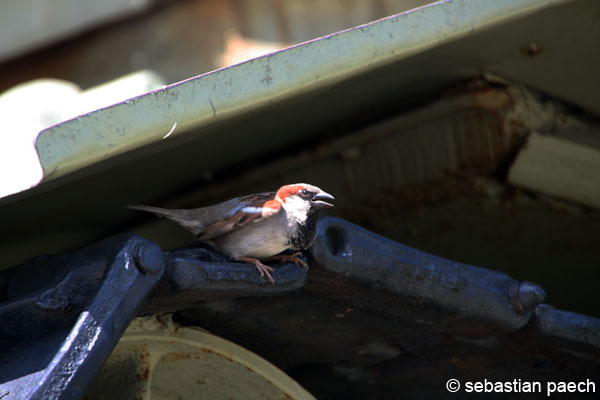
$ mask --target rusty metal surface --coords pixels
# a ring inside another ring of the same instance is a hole
[[[236,345],[197,328],[183,326],[172,321],[170,315],[161,315],[157,317],[138,318],[133,321],[86,395],[85,400],[104,399],[136,399],[145,400],[160,398],[164,393],[169,398],[190,398],[231,399],[314,400],[313,396],[302,388],[299,384],[262,358]]]
[[[537,94],[519,85],[494,83],[483,79],[477,79],[452,87],[432,102],[403,110],[385,119],[347,133],[341,136],[312,143],[298,152],[290,151],[264,160],[256,165],[252,164],[234,173],[232,179],[222,179],[207,183],[210,190],[203,188],[192,190],[166,203],[170,206],[188,206],[194,204],[208,204],[237,194],[303,180],[308,175],[335,193],[345,193],[340,200],[340,207],[352,207],[358,202],[376,201],[377,197],[399,188],[422,185],[434,182],[438,185],[444,185],[444,180],[450,182],[454,176],[476,172],[484,176],[500,169],[522,145],[530,131],[551,129],[562,117],[551,102],[540,101]],[[428,194],[414,192],[412,197],[407,193],[394,199],[394,206],[398,209],[424,201]],[[443,191],[444,187],[437,188],[430,188],[432,198],[436,190]]]

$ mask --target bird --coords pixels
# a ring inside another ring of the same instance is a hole
[[[232,259],[254,265],[262,277],[266,275],[273,285],[274,280],[271,274],[274,270],[262,262],[276,260],[296,263],[308,269],[307,264],[299,258],[301,251],[311,246],[315,239],[317,223],[320,211],[334,206],[326,201],[335,200],[332,195],[315,186],[304,183],[283,185],[276,191],[253,194],[235,198],[210,206],[191,209],[168,209],[143,205],[129,205],[127,208],[153,213],[160,217],[165,217],[177,223],[194,234],[197,242],[205,243]],[[279,254],[287,250],[297,250],[294,254]]]

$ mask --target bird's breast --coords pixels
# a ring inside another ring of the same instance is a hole
[[[287,231],[287,224],[276,215],[263,221],[251,224],[216,238],[211,239],[211,244],[218,250],[232,258],[244,257],[263,258],[269,257],[280,253],[290,248],[290,244],[289,235]]]

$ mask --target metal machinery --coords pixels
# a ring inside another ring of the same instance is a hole
[[[438,2],[180,82],[50,127],[39,133],[35,147],[43,174],[29,189],[0,198],[2,226],[0,292],[0,399],[205,398],[467,398],[466,382],[590,382],[600,385],[600,320],[593,316],[599,301],[590,297],[597,272],[582,267],[599,263],[598,137],[600,48],[597,4],[593,1],[452,1]],[[336,194],[336,216],[321,217],[316,242],[306,253],[310,271],[290,264],[276,266],[273,286],[245,265],[232,262],[207,248],[185,246],[190,237],[173,225],[135,215],[122,206],[135,203],[188,207],[295,181],[310,181]],[[543,302],[555,295],[558,300],[585,297],[587,306],[581,313],[559,310]],[[552,243],[544,235],[570,246],[565,253],[545,255],[534,243]],[[428,248],[418,237],[436,237],[442,258],[412,247]],[[504,261],[519,280],[493,269]],[[473,225],[458,235],[447,222]],[[447,384],[451,378],[463,385],[455,394]],[[567,285],[572,274],[582,283],[576,289]],[[572,393],[553,393],[552,398],[567,398]],[[587,396],[597,398],[600,386]]]

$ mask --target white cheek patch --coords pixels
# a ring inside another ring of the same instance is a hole
[[[292,196],[287,199],[283,206],[287,213],[291,218],[297,222],[304,223],[306,220],[309,208],[310,208],[310,203],[301,199],[296,196]]]

